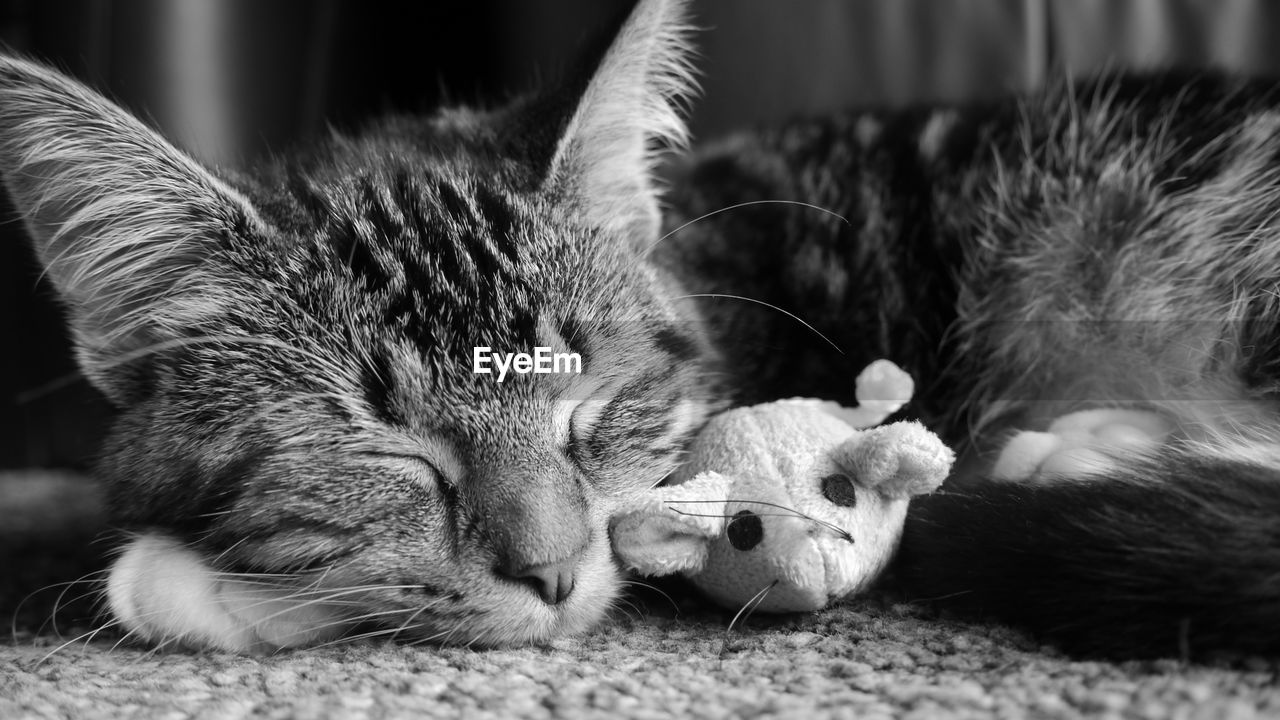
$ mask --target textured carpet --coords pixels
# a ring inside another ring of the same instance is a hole
[[[19,608],[17,602],[33,590],[101,567],[100,521],[92,487],[65,476],[43,476],[37,485],[22,478],[0,476],[0,548],[5,580],[0,586],[0,610],[13,619],[10,642],[0,647],[0,718],[232,717],[658,717],[1039,718],[1116,717],[1201,719],[1280,717],[1280,661],[1242,658],[1192,666],[1173,660],[1116,664],[1073,661],[1006,628],[955,623],[885,597],[860,599],[824,613],[771,619],[757,616],[728,634],[729,617],[681,598],[679,609],[651,592],[633,598],[636,605],[590,634],[537,647],[492,652],[362,643],[253,659],[223,654],[153,653],[134,647],[115,647],[116,637],[66,642],[89,629],[92,608],[84,586],[73,586],[59,602],[60,586],[37,593]],[[48,619],[55,603],[62,626],[56,633]]]

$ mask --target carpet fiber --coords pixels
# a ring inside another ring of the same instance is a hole
[[[726,633],[730,617],[679,597],[679,609],[651,592],[636,596],[635,604],[592,633],[541,647],[488,651],[365,643],[254,658],[222,654],[156,653],[133,647],[114,647],[117,639],[72,640],[89,628],[90,603],[77,585],[58,601],[59,587],[37,593],[19,607],[17,602],[36,589],[101,567],[100,544],[89,543],[102,529],[91,485],[56,474],[31,485],[30,477],[0,476],[0,551],[6,578],[0,586],[0,608],[13,620],[10,643],[0,647],[0,718],[232,717],[663,717],[1036,718],[1110,717],[1216,719],[1280,717],[1280,661],[1242,658],[1192,665],[1170,660],[1116,664],[1073,661],[1006,628],[957,623],[884,597],[861,598],[824,613],[780,618],[751,617],[744,627]],[[64,626],[56,633],[48,619],[56,602]]]

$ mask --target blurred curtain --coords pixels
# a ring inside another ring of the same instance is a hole
[[[773,0],[697,0],[695,6],[706,33],[702,36],[705,97],[695,117],[695,129],[704,137],[746,124],[771,123],[792,115],[822,112],[850,106],[962,100],[1031,88],[1052,72],[1070,72],[1077,77],[1104,67],[1131,68],[1171,65],[1227,68],[1257,74],[1280,73],[1280,3],[1273,0],[811,0],[780,2]]]

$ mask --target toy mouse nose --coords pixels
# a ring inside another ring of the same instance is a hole
[[[556,605],[565,601],[574,589],[576,581],[575,575],[581,554],[576,554],[569,558],[554,562],[532,565],[524,565],[508,562],[501,563],[497,571],[508,579],[528,585],[537,592],[541,599],[548,605]]]

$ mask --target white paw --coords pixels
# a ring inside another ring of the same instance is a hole
[[[1035,477],[1086,477],[1105,472],[1116,464],[1115,458],[1120,455],[1148,450],[1164,442],[1177,427],[1168,418],[1153,412],[1121,409],[1098,409],[1070,413],[1055,420],[1045,432],[1021,432],[1014,436],[1003,449],[992,471],[994,478],[1002,480],[1023,480]]]
[[[151,643],[175,643],[199,649],[216,649],[237,652],[264,652],[307,645],[338,637],[348,628],[336,606],[315,602],[317,590],[276,585],[247,576],[230,576],[211,569],[198,554],[167,536],[147,533],[131,541],[111,568],[106,592],[113,615],[132,636]]]
[[[1048,432],[1061,435],[1084,433],[1103,440],[1108,444],[1121,446],[1135,444],[1144,446],[1160,442],[1175,430],[1175,424],[1164,416],[1154,412],[1126,409],[1095,409],[1070,413],[1056,419],[1048,428]]]
[[[1024,431],[1014,436],[1004,447],[992,471],[994,478],[1001,480],[1021,480],[1031,478],[1048,457],[1060,448],[1062,439],[1052,433]]]

